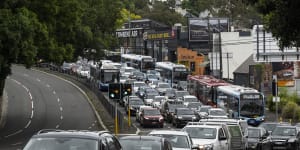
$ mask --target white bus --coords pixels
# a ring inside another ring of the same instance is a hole
[[[189,73],[189,72],[186,66],[181,64],[177,64],[170,62],[156,62],[155,65],[155,70],[159,71],[161,76],[162,80],[168,83],[170,83],[171,87],[176,87],[178,83],[182,81],[182,82],[186,82],[187,81],[187,77]]]
[[[154,59],[150,56],[141,55],[131,54],[123,54],[122,53],[121,58],[122,63],[126,63],[128,67],[132,67],[141,71],[142,72],[146,72],[148,70],[153,70],[155,67],[155,63]]]
[[[217,107],[223,108],[229,115],[229,117],[238,119],[242,119],[247,120],[248,124],[256,126],[260,124],[264,119],[264,110],[265,102],[263,93],[260,92],[255,89],[247,87],[245,87],[237,85],[226,85],[222,86],[218,86],[216,89],[217,94],[216,99]]]
[[[120,77],[120,69],[116,66],[114,64],[108,63],[103,63],[100,69],[99,70],[99,66],[92,66],[90,67],[91,73],[91,75],[96,83],[97,83],[98,89],[102,91],[108,91],[109,82],[110,83],[119,83]]]

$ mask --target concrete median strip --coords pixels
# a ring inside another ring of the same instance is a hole
[[[8,103],[8,98],[7,93],[4,88],[2,99],[2,101],[0,101],[2,104],[0,105],[2,108],[0,110],[1,110],[0,115],[1,115],[0,118],[0,129],[3,128],[6,122],[7,111]]]

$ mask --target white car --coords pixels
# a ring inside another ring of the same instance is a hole
[[[219,108],[212,108],[208,110],[208,114],[207,118],[215,118],[224,119],[228,119],[228,115],[223,109]]]
[[[193,144],[197,144],[199,147],[199,149],[208,150],[230,150],[228,142],[228,138],[226,132],[222,126],[223,125],[208,125],[202,124],[198,122],[190,122],[192,123],[188,123],[181,131],[183,131],[188,133],[192,140]]]
[[[183,131],[165,130],[161,130],[157,131],[152,131],[147,135],[163,137],[165,138],[171,143],[172,147],[173,150],[185,150],[198,149],[197,146],[199,145],[193,145],[193,143],[188,133]]]
[[[139,87],[146,86],[148,85],[144,82],[140,81],[134,81],[133,84],[133,93],[136,93],[138,91]]]
[[[151,106],[155,108],[160,108],[162,102],[165,98],[165,96],[154,96],[154,98],[152,102]]]
[[[185,106],[189,105],[188,104],[188,103],[193,102],[199,102],[198,98],[196,96],[192,95],[187,95],[183,96],[182,100]]]

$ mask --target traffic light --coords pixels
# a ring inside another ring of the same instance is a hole
[[[272,94],[273,96],[277,96],[278,92],[277,94],[278,90],[277,83],[275,79],[273,79],[272,84]]]
[[[130,84],[123,84],[122,87],[122,96],[128,96],[132,94],[132,85]]]
[[[119,100],[121,98],[120,85],[121,84],[115,83],[110,83],[109,86],[109,97],[110,99],[114,99]]]

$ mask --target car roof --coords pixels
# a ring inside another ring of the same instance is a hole
[[[161,141],[165,138],[161,137],[155,136],[141,135],[128,135],[130,136],[125,136],[119,137],[119,140],[148,140]]]
[[[51,137],[65,137],[82,138],[98,139],[102,136],[100,135],[105,135],[109,134],[109,131],[97,131],[79,130],[63,130],[47,129],[43,129],[45,130],[40,130],[38,133],[33,136],[33,138]]]
[[[182,97],[187,98],[198,98],[196,96],[192,95],[185,95]]]
[[[188,133],[184,131],[170,130],[155,130],[151,131],[148,135],[154,135],[155,133],[155,135],[159,134],[159,135],[163,134],[168,135],[183,135],[188,136]]]

